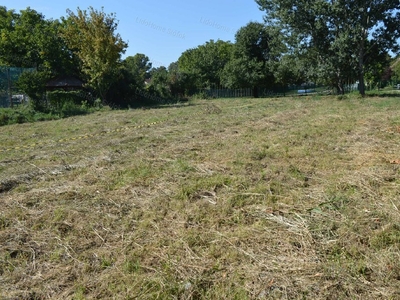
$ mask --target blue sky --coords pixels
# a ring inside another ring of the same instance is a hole
[[[117,1],[105,0],[95,1],[83,0],[79,1],[73,0],[63,2],[39,0],[32,1],[16,0],[3,0],[0,5],[18,11],[30,7],[43,14],[48,19],[58,19],[66,14],[67,8],[76,13],[77,8],[86,9],[91,6],[98,10],[103,6],[106,13],[116,13],[116,19],[119,20],[118,32],[129,45],[124,57],[142,53],[148,56],[152,62],[154,67],[167,66],[178,59],[182,52],[202,44],[211,39],[229,41],[234,41],[234,36],[237,30],[251,21],[257,21],[262,22],[265,12],[260,11],[254,0],[204,0],[200,1],[186,0],[171,0],[167,1],[155,0],[141,1],[137,0],[125,1]]]

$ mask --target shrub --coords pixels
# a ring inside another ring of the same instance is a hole
[[[8,115],[4,112],[0,114],[0,126],[7,125],[10,119],[9,115]]]
[[[64,106],[67,105],[67,106],[71,104],[78,105],[82,105],[84,102],[87,107],[92,104],[86,99],[85,94],[83,91],[68,91],[59,90],[55,91],[47,92],[46,96],[49,103],[51,109],[55,111],[59,112],[64,109]]]

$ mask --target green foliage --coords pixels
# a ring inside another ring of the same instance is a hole
[[[72,116],[77,115],[87,114],[92,112],[97,111],[102,108],[100,105],[88,105],[87,101],[78,100],[79,104],[74,102],[79,98],[73,95],[69,95],[64,97],[64,102],[60,101],[57,101],[57,110],[54,106],[52,109],[48,109],[40,111],[36,109],[31,105],[27,105],[16,108],[0,108],[0,126],[22,123],[41,121],[53,120]]]
[[[193,94],[197,89],[193,74],[187,73],[180,70],[176,61],[167,68],[163,66],[151,69],[149,73],[150,81],[144,89],[140,89],[140,84],[136,91],[137,100],[138,100],[140,104],[153,105],[158,105],[162,104],[175,103],[185,98],[185,95]]]
[[[50,70],[54,73],[79,73],[79,63],[76,57],[66,46],[64,40],[60,37],[59,32],[61,24],[57,21],[50,20],[46,20],[42,14],[32,9],[28,8],[17,13],[13,10],[8,10],[4,7],[0,7],[0,61],[8,66],[21,67],[34,67],[41,70]]]
[[[35,121],[35,117],[34,117],[36,113],[35,111],[31,109],[26,107],[22,107],[22,108],[15,109],[7,108],[0,109],[0,126],[8,125],[13,124],[20,124],[22,123]]]
[[[42,68],[46,69],[51,71],[53,75],[75,75],[79,78],[84,78],[81,70],[82,68],[82,62],[75,52],[70,49],[67,45],[65,40],[61,36],[61,32],[64,25],[60,21],[56,20],[54,21],[48,21],[47,32],[46,31],[47,38],[44,42],[43,48],[46,49],[42,52],[43,54],[43,64]]]
[[[208,93],[203,90],[197,93],[192,96],[192,99],[197,100],[201,100],[210,99],[210,97]]]
[[[222,84],[230,88],[253,88],[255,92],[257,87],[266,87],[270,86],[274,83],[272,63],[277,59],[276,54],[274,51],[272,34],[270,34],[270,29],[259,23],[255,22],[251,22],[239,29],[235,37],[236,40],[234,45],[232,58],[226,65],[222,73]],[[254,96],[257,97],[256,91]]]
[[[299,85],[307,81],[304,76],[303,67],[300,59],[293,55],[288,54],[281,57],[282,58],[273,65],[273,69],[275,80],[277,84],[282,86],[284,94],[286,87],[290,84]]]
[[[0,25],[0,60],[4,63],[11,66],[31,67],[35,65],[37,66],[42,63],[41,54],[42,48],[40,47],[46,36],[45,30],[46,22],[43,15],[29,8],[23,11],[19,14],[12,10],[7,11],[6,7],[0,7],[1,22]]]
[[[371,49],[365,59],[365,80],[368,86],[372,86],[374,85],[379,88],[383,87],[384,84],[391,79],[390,57],[385,51],[381,51],[376,43],[368,41],[366,44],[369,50]]]
[[[46,82],[50,79],[50,74],[47,72],[23,72],[17,81],[17,85],[19,89],[29,96],[30,100],[32,106],[35,110],[42,111],[46,109],[46,105],[44,97],[45,87]]]
[[[152,67],[152,65],[149,59],[146,55],[138,53],[139,54],[137,54],[133,56],[129,56],[123,61],[123,65],[129,73],[131,76],[132,83],[137,84],[135,85],[139,88],[144,88],[145,82],[146,79],[150,78],[150,70]]]
[[[322,79],[343,93],[344,82],[359,80],[361,95],[365,94],[364,76],[371,58],[381,53],[385,53],[389,50],[396,50],[398,46],[396,41],[400,36],[397,23],[400,18],[400,2],[396,0],[382,1],[356,1],[350,0],[329,2],[324,0],[311,1],[303,0],[290,1],[284,0],[255,0],[261,9],[267,12],[265,18],[268,24],[281,27],[286,36],[291,38],[291,47],[298,50],[302,57],[307,61],[309,73],[313,76]]]
[[[10,120],[10,116],[6,113],[3,111],[0,115],[0,126],[6,125],[8,124]]]
[[[88,107],[89,105],[88,101],[86,100],[82,97],[83,93],[82,91],[71,91],[57,90],[55,91],[47,92],[46,95],[47,100],[50,104],[50,108],[55,111],[61,111],[64,106],[65,108],[65,105],[70,105],[66,103],[69,103],[78,106],[82,106],[83,101],[85,101],[85,105],[84,106]]]
[[[197,90],[196,83],[196,77],[195,75],[181,70],[179,66],[178,62],[174,62],[169,65],[168,70],[168,81],[171,94],[174,97],[182,97],[185,95],[191,95]]]
[[[88,85],[94,89],[104,102],[109,88],[116,79],[115,73],[118,68],[121,54],[125,52],[127,45],[116,32],[118,24],[114,14],[107,15],[103,10],[98,11],[90,6],[89,11],[78,9],[76,14],[68,9],[68,18],[63,20],[64,27],[62,29],[61,34],[70,49],[72,49],[82,62],[82,71],[88,78]]]
[[[221,74],[224,67],[230,59],[234,44],[220,40],[215,41],[211,40],[202,45],[201,45],[196,48],[190,49],[182,53],[182,54],[178,60],[179,71],[192,75],[195,80],[195,84],[197,88],[207,88],[213,86],[220,86],[221,82]]]
[[[37,72],[24,72],[19,78],[16,85],[19,90],[30,97],[33,108],[39,111],[43,111],[46,107],[43,96],[45,91],[45,83],[55,74],[78,74],[80,65],[75,55],[67,48],[65,43],[58,33],[61,25],[58,21],[46,20],[43,15],[29,8],[22,10],[18,13],[12,10],[7,11],[6,7],[0,7],[0,61],[8,66],[21,67],[34,67]]]
[[[150,86],[147,91],[151,94],[155,95],[158,97],[167,98],[171,97],[171,96],[168,83],[168,70],[163,66],[159,67],[151,70],[151,82]]]

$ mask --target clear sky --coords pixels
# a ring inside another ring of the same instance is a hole
[[[203,44],[211,39],[229,41],[234,42],[234,36],[237,30],[251,21],[257,21],[262,22],[265,12],[260,11],[254,0],[204,0],[200,1],[188,0],[150,0],[146,1],[140,0],[121,1],[103,0],[96,1],[92,0],[78,0],[62,1],[36,0],[32,1],[20,0],[3,0],[0,5],[5,6],[9,9],[14,9],[18,12],[29,7],[43,14],[46,19],[57,19],[67,15],[66,10],[70,9],[75,13],[78,7],[83,10],[91,6],[99,11],[103,6],[106,13],[115,13],[119,22],[118,31],[124,41],[128,42],[128,48],[124,56],[132,56],[139,52],[148,56],[153,63],[153,67],[167,66],[178,59],[182,52]]]

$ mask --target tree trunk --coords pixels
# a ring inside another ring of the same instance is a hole
[[[343,95],[345,94],[345,92],[343,84],[340,82],[337,84],[338,94]]]
[[[361,40],[359,46],[359,55],[358,59],[359,75],[359,91],[363,98],[365,95],[365,85],[364,76],[365,71],[364,66],[365,46],[365,41],[367,37],[367,32],[368,18],[367,13],[363,11],[362,22],[362,29]]]
[[[360,49],[359,60],[359,91],[363,98],[365,95],[365,90],[364,71],[364,43],[363,41]]]

